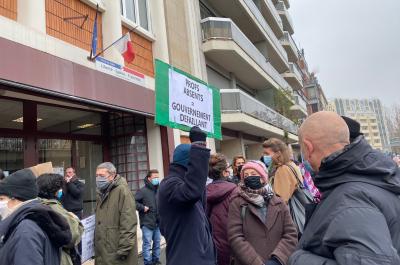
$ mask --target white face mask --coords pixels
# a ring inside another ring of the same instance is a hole
[[[1,220],[5,219],[9,214],[10,210],[8,207],[8,200],[3,200],[1,201],[0,202],[0,212]]]

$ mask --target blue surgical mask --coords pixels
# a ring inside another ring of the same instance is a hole
[[[109,181],[108,181],[107,177],[96,177],[96,187],[101,191],[105,190],[108,186],[109,185]]]
[[[303,165],[304,163],[304,167],[312,176],[314,173],[314,171],[310,163],[308,162],[310,161],[304,160]]]
[[[57,196],[56,194],[58,200],[60,201],[63,195],[63,191],[61,189],[57,192]]]
[[[157,178],[155,178],[151,180],[152,185],[155,186],[159,185],[159,179]]]
[[[263,160],[266,166],[269,167],[271,165],[272,161],[272,156],[266,155],[264,155],[263,158]]]

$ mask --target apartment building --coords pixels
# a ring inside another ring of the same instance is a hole
[[[290,1],[265,0],[215,0],[185,1],[172,0],[166,2],[166,11],[170,60],[172,64],[211,84],[220,89],[221,99],[223,140],[215,142],[215,150],[224,153],[230,158],[238,154],[245,154],[248,158],[257,159],[261,156],[261,143],[264,138],[277,137],[291,143],[298,142],[296,120],[307,117],[306,104],[302,93],[303,81],[297,65],[298,57],[298,50],[291,36],[295,30],[288,11]],[[186,137],[181,134],[181,142]]]
[[[372,143],[370,142],[372,146],[382,146],[379,149],[390,152],[391,148],[390,145],[389,134],[387,125],[384,113],[383,107],[379,99],[351,99],[336,98],[334,101],[337,112],[340,115],[360,117],[358,121],[368,120],[372,127],[377,129],[372,130],[373,138],[371,138]],[[368,126],[365,123],[364,126]],[[370,131],[367,133],[371,133]],[[379,139],[377,138],[379,135]]]
[[[155,109],[154,82],[154,58],[169,62],[164,7],[164,0],[117,1],[113,0],[0,0],[0,168],[8,173],[46,161],[51,161],[58,172],[71,165],[75,167],[78,176],[86,181],[84,215],[93,213],[96,191],[94,178],[96,165],[103,161],[114,161],[120,175],[125,176],[133,192],[143,185],[143,180],[149,168],[157,168],[163,173],[169,162],[169,156],[174,147],[174,131],[154,124]],[[136,53],[136,59],[127,64],[114,46],[101,55],[102,61],[87,60],[91,49],[92,34],[97,6],[99,11],[97,18],[98,23],[97,46],[98,51],[110,45],[125,33],[129,33]]]

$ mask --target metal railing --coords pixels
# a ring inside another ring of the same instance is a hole
[[[264,56],[245,35],[236,25],[232,20],[227,18],[209,17],[201,21],[203,38],[203,41],[214,39],[232,40],[242,49],[246,52],[249,57],[250,57],[282,88],[286,90],[291,90],[290,85],[286,81],[277,71],[267,60]]]
[[[275,7],[279,11],[285,12],[285,15],[287,19],[289,24],[290,24],[291,28],[293,28],[293,22],[291,17],[287,10],[286,6],[285,5],[284,1],[278,1],[278,2]]]
[[[264,4],[270,11],[275,20],[279,26],[282,31],[283,29],[283,23],[273,3],[272,4],[272,0],[253,0],[256,5],[259,9],[260,10],[261,6],[260,8],[261,3],[265,3]]]
[[[221,97],[221,108],[222,112],[227,113],[244,113],[269,124],[291,133],[297,135],[298,131],[298,126],[292,121],[259,101],[246,93],[239,89],[220,89]]]
[[[287,61],[288,59],[287,54],[286,52],[268,24],[264,18],[262,14],[256,5],[253,1],[254,0],[244,0],[247,6],[265,31],[272,41],[279,54]]]
[[[289,63],[290,71],[295,74],[295,75],[301,83],[303,83],[302,79],[302,75],[301,72],[298,67],[295,63]]]

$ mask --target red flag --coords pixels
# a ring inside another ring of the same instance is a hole
[[[129,63],[133,61],[135,57],[135,53],[132,42],[131,43],[130,34],[128,33],[117,42],[115,44],[116,47],[123,57],[125,61],[125,62]]]

